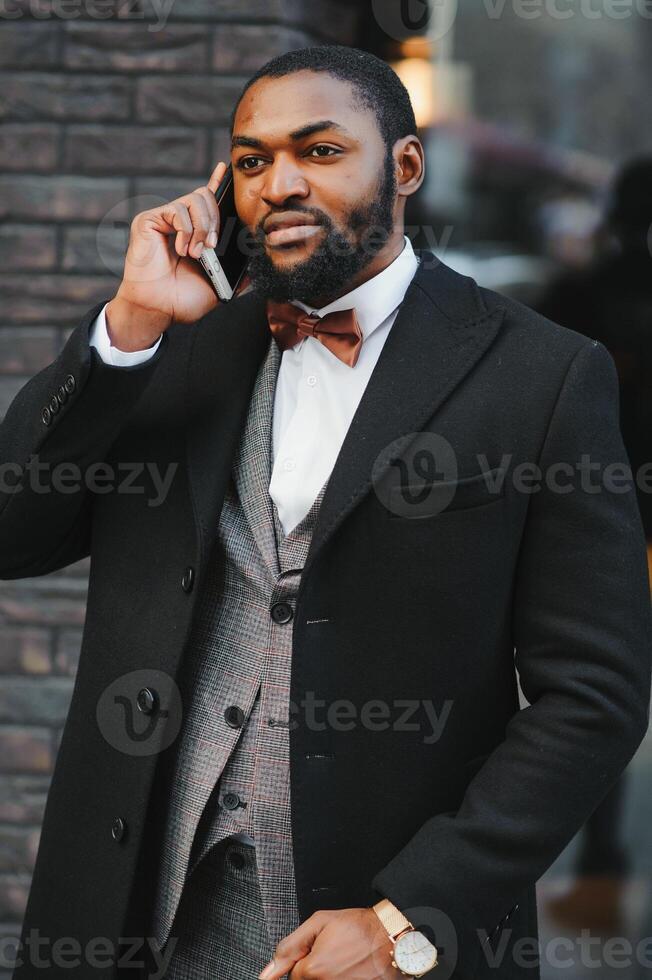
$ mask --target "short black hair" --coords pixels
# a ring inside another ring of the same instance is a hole
[[[246,92],[255,82],[264,77],[282,77],[302,70],[321,71],[351,83],[355,90],[361,105],[374,111],[382,137],[388,152],[397,140],[411,134],[418,135],[416,120],[408,91],[394,70],[383,60],[368,52],[352,47],[333,44],[324,44],[290,51],[275,57],[262,66],[246,83],[239,96],[230,118],[230,134],[232,135],[237,108]]]

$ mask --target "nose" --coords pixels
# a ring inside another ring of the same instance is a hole
[[[277,206],[282,205],[288,198],[293,197],[305,198],[309,193],[309,187],[298,166],[289,159],[279,155],[267,172],[265,184],[261,192],[261,197],[267,204]]]

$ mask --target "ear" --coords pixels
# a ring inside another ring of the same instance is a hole
[[[396,165],[399,196],[409,196],[417,191],[423,182],[425,175],[425,155],[423,147],[418,137],[414,135],[410,135],[397,140],[393,148],[393,154]]]

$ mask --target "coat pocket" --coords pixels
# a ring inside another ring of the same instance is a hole
[[[406,521],[437,517],[454,510],[472,509],[496,502],[505,496],[505,482],[500,466],[483,472],[461,477],[453,481],[435,481],[400,485],[391,488],[387,498],[387,514],[390,519]]]

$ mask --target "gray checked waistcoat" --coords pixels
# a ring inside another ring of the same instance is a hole
[[[289,765],[290,678],[293,618],[284,623],[289,605],[293,614],[300,578],[326,483],[303,520],[286,537],[269,491],[272,461],[272,416],[281,352],[270,336],[270,344],[257,375],[241,440],[235,455],[231,477],[216,531],[216,537],[178,680],[184,708],[183,724],[175,743],[167,782],[151,930],[161,947],[167,941],[185,883],[196,865],[216,843],[235,832],[253,836],[262,897],[270,939],[273,945],[299,925],[291,839]]]

